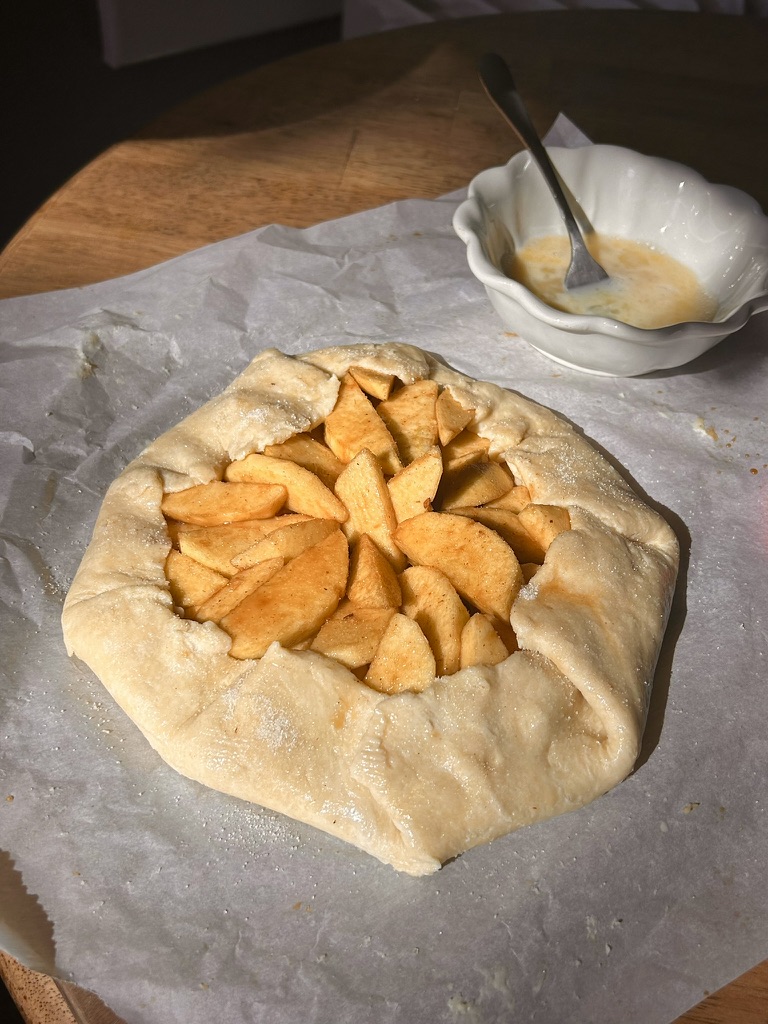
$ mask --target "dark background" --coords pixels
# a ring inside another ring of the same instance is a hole
[[[2,984],[0,984],[0,1018],[7,1024],[24,1024],[23,1020],[10,996]]]
[[[3,113],[0,167],[0,245],[1,249],[36,209],[53,192],[86,163],[110,145],[130,135],[162,111],[230,77],[301,50],[335,41],[341,34],[341,18],[334,18],[117,69],[109,68],[102,59],[99,23],[95,0],[0,0],[0,81]]]
[[[0,94],[3,110],[0,155],[0,250],[37,208],[69,178],[105,148],[131,134],[166,109],[226,79],[285,56],[341,38],[341,18],[334,18],[117,69],[109,68],[102,59],[99,23],[95,0],[0,0]],[[5,1024],[23,1024],[22,1018],[0,982],[0,1020]]]

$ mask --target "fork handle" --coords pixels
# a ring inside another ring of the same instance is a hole
[[[497,53],[487,53],[480,58],[477,65],[482,83],[491,100],[510,124],[525,147],[529,150],[539,166],[549,188],[561,209],[571,241],[583,246],[583,239],[569,202],[563,190],[555,168],[533,124],[506,63]]]

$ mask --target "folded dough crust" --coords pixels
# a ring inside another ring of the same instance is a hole
[[[638,498],[612,466],[568,424],[549,410],[494,385],[470,380],[414,347],[393,344],[338,347],[293,358],[272,350],[263,353],[223,392],[150,445],[108,489],[88,548],[64,604],[63,627],[67,650],[88,665],[165,761],[184,775],[225,793],[274,809],[354,844],[395,868],[416,875],[433,872],[447,859],[519,827],[584,805],[614,786],[630,772],[638,755],[655,666],[666,623],[678,566],[678,541],[665,521]],[[485,437],[537,502],[568,507],[572,527],[553,541],[543,566],[514,602],[511,618],[521,649],[496,666],[464,669],[417,694],[381,695],[340,665],[317,653],[284,650],[275,642],[262,659],[242,661],[229,657],[230,638],[217,626],[178,617],[163,569],[171,544],[160,506],[162,493],[219,478],[225,464],[318,425],[333,408],[341,375],[353,365],[392,372],[406,384],[430,376],[476,413],[472,428]]]

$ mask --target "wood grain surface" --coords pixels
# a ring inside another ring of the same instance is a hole
[[[768,175],[765,170],[768,81],[768,19],[663,12],[581,11],[501,15],[425,25],[327,46],[268,65],[225,84],[169,112],[137,135],[109,149],[70,180],[36,213],[0,255],[0,298],[83,285],[126,274],[213,242],[274,222],[302,227],[404,198],[437,196],[464,186],[478,170],[507,160],[520,147],[483,94],[474,70],[475,56],[491,48],[506,56],[540,130],[545,130],[559,111],[567,113],[595,142],[612,143],[679,160],[711,178],[744,189],[768,209]],[[116,1024],[117,1019],[97,998],[28,970],[0,953],[0,972],[28,1024]],[[679,1018],[677,1024],[768,1024],[768,960]]]
[[[0,297],[81,285],[131,272],[206,244],[273,222],[304,226],[406,197],[433,197],[463,186],[480,169],[507,160],[520,146],[482,93],[473,67],[476,54],[492,47],[507,56],[541,130],[562,109],[595,141],[619,144],[686,162],[709,178],[743,188],[768,207],[768,182],[759,148],[765,148],[768,20],[662,12],[582,11],[500,16],[432,24],[326,46],[266,66],[231,81],[168,113],[140,134],[109,149],[68,182],[33,216],[0,256]]]

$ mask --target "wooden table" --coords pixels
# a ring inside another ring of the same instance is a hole
[[[768,210],[768,177],[765,173],[768,81],[768,19],[663,12],[583,11],[503,15],[426,25],[328,46],[274,63],[225,84],[162,116],[139,135],[111,148],[63,186],[29,221],[0,256],[0,298],[86,284],[135,271],[203,245],[273,222],[304,226],[406,197],[434,197],[463,186],[480,169],[507,160],[519,147],[485,97],[474,74],[475,55],[492,48],[508,58],[540,130],[562,109],[595,141],[615,143],[680,160],[711,178],[746,189]],[[115,1016],[95,998],[30,972],[0,953],[0,971],[30,1024],[114,1024]],[[768,1020],[768,960],[679,1019],[678,1024],[762,1024]]]

